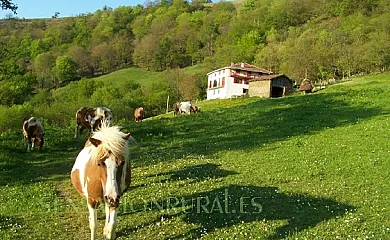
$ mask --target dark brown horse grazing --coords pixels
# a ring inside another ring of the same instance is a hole
[[[32,148],[34,148],[35,143],[39,143],[38,150],[42,151],[43,146],[44,142],[44,135],[45,135],[43,127],[41,123],[38,118],[34,117],[28,117],[23,120],[23,128],[22,126],[23,132],[24,140],[27,146],[27,152],[30,152]]]
[[[115,233],[117,213],[117,209],[119,205],[119,200],[125,191],[129,188],[131,179],[131,170],[129,156],[128,139],[131,138],[130,133],[126,134],[121,132],[118,126],[108,127],[104,122],[101,127],[87,140],[84,147],[77,156],[76,160],[71,172],[71,176],[72,184],[79,194],[87,200],[89,215],[89,224],[91,232],[91,240],[95,239],[97,227],[97,209],[100,203],[105,203],[106,218],[104,230],[104,234],[107,239],[115,239]]]
[[[177,102],[173,104],[173,109],[174,113],[173,111],[174,116],[178,116],[180,114],[179,110],[180,108],[180,104],[181,103]]]
[[[91,134],[97,129],[101,126],[102,121],[106,121],[110,125],[112,121],[112,114],[111,110],[105,107],[95,107],[97,108],[81,107],[76,113],[76,121],[77,125],[75,129],[75,134],[74,138],[77,138],[78,135],[81,134],[84,129],[89,129]]]
[[[140,108],[136,108],[134,112],[134,121],[137,122],[142,122],[142,121],[144,117],[144,111],[143,107],[138,107]]]
[[[192,104],[190,110],[191,114],[192,112],[195,113],[196,113],[201,111],[201,108],[196,106],[197,105]]]

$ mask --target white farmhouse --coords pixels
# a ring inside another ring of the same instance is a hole
[[[231,63],[231,65],[226,67],[221,68],[208,73],[208,78],[207,99],[221,99],[234,97],[244,95],[248,93],[249,85],[249,80],[257,78],[261,76],[267,75],[271,75],[273,72],[245,63]]]

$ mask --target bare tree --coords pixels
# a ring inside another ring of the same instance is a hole
[[[13,19],[14,17],[13,13],[9,12],[10,13],[6,13],[5,18],[8,19]]]

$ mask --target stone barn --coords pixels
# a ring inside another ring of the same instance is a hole
[[[249,96],[256,96],[268,98],[273,98],[285,96],[291,94],[293,91],[293,81],[289,78],[283,74],[279,74],[277,75],[268,75],[260,76],[256,78],[249,80]]]

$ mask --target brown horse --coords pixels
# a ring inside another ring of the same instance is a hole
[[[191,114],[192,112],[195,113],[202,111],[201,110],[201,108],[193,104],[192,105],[190,109]]]
[[[134,112],[134,121],[137,122],[142,122],[142,121],[144,117],[144,111],[143,107],[138,107],[140,108],[136,108]]]
[[[30,152],[32,148],[34,148],[35,143],[39,143],[38,150],[42,151],[43,146],[44,142],[44,135],[45,135],[43,127],[41,123],[38,118],[34,117],[28,117],[30,118],[25,118],[23,121],[23,127],[22,125],[24,140],[27,146],[27,152]]]
[[[89,224],[91,232],[91,240],[95,239],[97,227],[97,209],[100,204],[104,202],[105,206],[106,216],[104,231],[104,236],[108,239],[115,239],[115,233],[117,213],[120,198],[130,185],[131,173],[129,158],[128,139],[131,138],[130,133],[126,134],[121,132],[118,126],[110,127],[104,122],[99,130],[93,133],[92,137],[87,140],[84,147],[80,152],[77,157],[71,173],[72,184],[79,194],[87,200],[89,215]]]
[[[180,104],[181,103],[177,102],[173,104],[173,109],[174,113],[173,111],[174,116],[178,116],[180,114],[179,110],[180,108]]]
[[[112,114],[111,110],[105,107],[95,107],[97,108],[81,107],[76,113],[76,121],[77,125],[75,129],[75,134],[74,139],[75,137],[76,139],[79,134],[81,135],[83,130],[85,129],[89,129],[91,134],[97,129],[101,126],[102,121],[107,121],[108,124],[110,124],[112,120]]]

